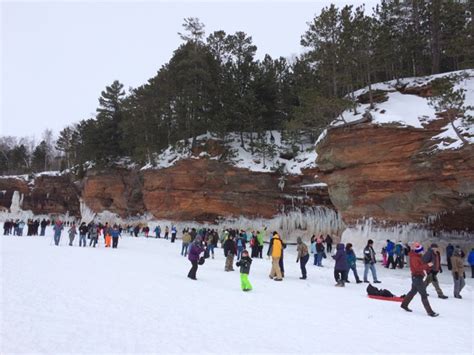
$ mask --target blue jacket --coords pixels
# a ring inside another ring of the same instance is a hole
[[[350,250],[346,250],[347,262],[350,268],[356,264],[356,256],[353,250],[351,248]]]
[[[345,251],[344,244],[340,243],[338,244],[337,245],[337,251],[334,257],[335,261],[335,270],[340,271],[344,271],[349,270],[349,266],[347,260],[347,256]]]
[[[395,245],[392,241],[388,241],[390,242],[387,242],[386,251],[389,256],[393,256],[394,254],[394,249]]]
[[[471,250],[468,257],[468,262],[471,266],[474,265],[474,250]]]

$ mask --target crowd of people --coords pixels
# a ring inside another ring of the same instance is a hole
[[[268,277],[275,281],[282,281],[285,275],[284,260],[284,251],[287,245],[276,231],[271,234],[270,239],[266,242],[267,229],[251,231],[232,229],[224,229],[220,235],[216,229],[204,228],[185,228],[182,232],[182,240],[181,255],[191,261],[191,268],[187,274],[190,279],[197,280],[198,266],[204,264],[206,258],[215,258],[215,250],[220,242],[225,258],[224,272],[234,271],[234,259],[240,270],[241,289],[246,292],[253,290],[249,278],[252,258],[263,258],[264,244],[268,243],[266,255],[271,261],[271,267]],[[381,251],[383,267],[394,269],[409,266],[412,277],[412,287],[403,300],[401,307],[408,312],[412,312],[408,306],[418,292],[428,316],[438,316],[431,308],[428,298],[427,287],[432,284],[439,299],[448,299],[438,283],[438,274],[443,272],[440,249],[436,243],[431,244],[426,252],[421,244],[415,243],[411,246],[400,241],[396,243],[389,240]],[[300,264],[301,275],[300,279],[305,280],[308,275],[306,266],[312,253],[315,267],[323,267],[323,260],[330,255],[334,260],[334,277],[337,287],[343,287],[349,282],[349,274],[351,270],[356,284],[369,282],[368,277],[370,272],[374,283],[381,283],[377,276],[376,265],[377,261],[373,240],[369,239],[363,251],[362,260],[364,267],[363,279],[360,278],[357,269],[357,257],[351,243],[337,243],[335,253],[332,253],[333,238],[329,235],[312,235],[309,246],[299,236],[296,240],[296,262]],[[96,247],[101,237],[105,247],[117,248],[119,239],[125,231],[131,236],[150,238],[150,230],[149,225],[129,225],[124,228],[119,224],[100,223],[92,222],[87,225],[84,221],[78,225],[75,221],[45,220],[30,220],[26,223],[21,220],[9,220],[4,223],[4,235],[22,236],[26,225],[28,236],[44,236],[47,227],[52,225],[54,245],[60,245],[62,232],[66,229],[69,240],[69,245],[73,246],[77,235],[79,235],[79,247]],[[466,276],[464,266],[466,255],[460,247],[449,244],[446,249],[447,267],[452,273],[454,297],[460,299]],[[155,238],[169,239],[173,244],[176,240],[178,232],[176,226],[165,226],[163,231],[158,224],[153,230]],[[474,247],[470,252],[467,260],[471,268],[471,275],[474,279]]]

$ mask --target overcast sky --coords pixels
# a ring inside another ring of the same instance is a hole
[[[120,80],[126,88],[139,86],[155,75],[161,66],[169,60],[173,52],[182,42],[178,35],[185,17],[198,17],[206,26],[206,34],[221,29],[229,33],[241,30],[251,35],[258,48],[257,57],[261,58],[267,53],[273,57],[297,55],[301,53],[300,38],[307,28],[307,23],[323,8],[332,2],[339,6],[365,3],[367,9],[372,9],[378,0],[292,1],[216,1],[203,2],[195,1],[117,1],[1,2],[1,108],[0,135],[33,136],[39,139],[46,128],[51,128],[56,134],[67,125],[93,116],[96,108],[101,91],[116,79]]]

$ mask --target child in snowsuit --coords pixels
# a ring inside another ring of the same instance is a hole
[[[346,250],[347,262],[350,270],[352,270],[356,281],[356,283],[362,283],[362,282],[359,277],[358,274],[356,266],[356,256],[351,243],[347,243],[346,248]],[[349,282],[348,278],[349,270],[348,271],[346,275],[346,282]]]
[[[242,291],[248,291],[252,290],[252,287],[248,279],[249,271],[250,273],[250,268],[252,261],[251,257],[250,259],[247,249],[242,252],[241,258],[236,264],[236,266],[240,267],[240,271],[241,287]]]

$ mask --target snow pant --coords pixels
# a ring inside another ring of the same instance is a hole
[[[448,270],[452,270],[452,268],[451,257],[447,257],[447,264]]]
[[[187,252],[189,244],[190,243],[184,243],[183,241],[182,246],[181,255],[183,256],[187,256]]]
[[[328,254],[330,254],[332,250],[332,244],[330,243],[328,243],[326,249]]]
[[[405,267],[404,266],[404,260],[403,256],[397,256],[395,262],[395,266],[401,268]]]
[[[41,227],[40,236],[45,236],[45,231],[46,227]]]
[[[272,257],[272,266],[270,274],[270,278],[282,279],[282,275],[279,263],[280,263],[280,258],[278,257]]]
[[[194,279],[196,279],[196,275],[198,267],[198,261],[190,261],[192,265],[192,266],[188,274],[188,277]]]
[[[258,248],[258,256],[259,258],[263,258],[263,245],[259,245]],[[474,276],[474,272],[473,270],[473,274]]]
[[[118,237],[113,237],[112,240],[112,248],[117,248],[119,239]]]
[[[174,243],[176,239],[176,233],[172,233],[171,236],[171,243]]]
[[[350,266],[350,270],[352,270],[355,278],[356,282],[360,281],[357,270],[356,265],[355,263],[354,265]],[[349,272],[347,272],[346,277],[346,279],[344,280],[348,281],[348,276]]]
[[[430,283],[432,283],[439,297],[444,295],[439,285],[437,277],[438,272],[429,272],[424,282],[424,285],[426,289]]]
[[[456,281],[456,279],[453,275],[454,285],[454,295],[455,297],[460,296],[460,293],[462,289],[463,289],[465,285],[465,281],[463,275],[459,275],[458,279]]]
[[[425,286],[423,280],[423,276],[412,276],[412,285],[411,289],[408,293],[404,298],[401,307],[407,307],[417,293],[419,293],[421,297],[423,305],[427,313],[430,314],[434,313],[429,303],[427,295]]]
[[[368,278],[368,274],[369,268],[372,274],[373,280],[374,281],[378,281],[377,278],[376,270],[374,264],[368,263],[365,264],[364,275],[364,282],[366,282],[368,281],[367,276]]]
[[[317,266],[317,262],[318,256],[317,258],[317,253],[315,253],[314,256],[314,260],[313,265],[316,266]]]
[[[94,248],[95,248],[98,242],[98,236],[94,236],[96,237],[91,237],[90,241],[89,246],[92,246],[92,243]]]
[[[382,254],[382,264],[385,268],[387,265],[387,254]]]
[[[252,246],[251,249],[251,258],[255,258],[258,257],[258,253],[259,249],[258,246]]]
[[[306,255],[300,258],[300,268],[302,273],[302,277],[305,278],[307,277],[307,274],[306,265],[309,259],[309,254]]]
[[[241,284],[241,289],[244,291],[248,291],[252,290],[252,286],[249,281],[248,278],[248,274],[242,273],[240,274]]]
[[[81,234],[80,237],[79,244],[80,248],[81,246],[85,247],[86,245],[86,234]]]
[[[168,232],[166,232],[164,236],[164,240],[165,238],[167,241],[168,237]]]
[[[392,269],[395,269],[396,266],[395,263],[393,256],[394,255],[389,255],[388,258],[387,263],[385,267],[388,268],[391,266]]]
[[[105,247],[110,247],[111,245],[111,239],[112,239],[110,235],[106,235],[105,238]]]
[[[59,245],[61,235],[56,233],[54,235],[54,239],[55,245]]]
[[[474,265],[471,265],[471,278],[474,278]]]
[[[347,278],[347,275],[348,271],[346,270],[339,270],[335,269],[334,272],[334,277],[336,282],[339,283],[344,283]]]
[[[238,247],[237,250],[237,260],[240,260],[241,255],[244,249],[243,247]]]
[[[322,261],[324,253],[325,252],[318,252],[316,255],[317,259],[316,261],[316,265],[321,267],[322,265]]]
[[[74,238],[75,240],[75,235],[69,235],[70,242],[69,245],[70,246],[74,245],[73,244]]]
[[[226,258],[225,267],[225,271],[233,271],[233,266],[234,254],[230,253],[229,253]]]

